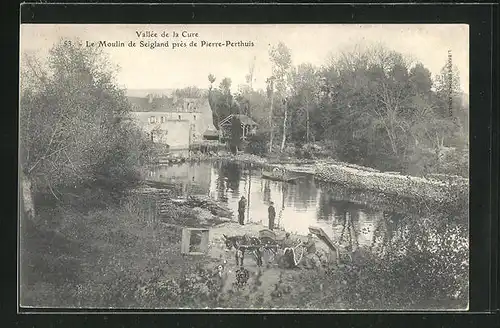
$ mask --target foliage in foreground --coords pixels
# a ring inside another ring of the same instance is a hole
[[[455,223],[452,218],[434,217],[421,218],[419,222],[414,218],[400,218],[392,217],[381,220],[376,227],[371,248],[359,248],[353,257],[353,262],[337,269],[321,271],[301,276],[297,284],[303,287],[302,298],[312,291],[317,293],[317,301],[312,302],[312,306],[322,308],[339,297],[348,308],[365,309],[465,309],[468,304],[468,261],[469,257],[467,228],[460,224]]]
[[[449,218],[431,217],[424,219],[390,217],[382,219],[375,227],[373,247],[356,252],[352,263],[327,269],[309,270],[283,270],[274,287],[264,286],[258,272],[250,277],[246,286],[229,286],[217,275],[216,266],[222,262],[218,259],[194,258],[187,260],[180,255],[180,230],[159,221],[167,219],[149,215],[148,202],[134,195],[118,205],[83,214],[78,210],[66,208],[47,208],[39,211],[38,226],[28,220],[23,226],[21,298],[23,305],[125,307],[163,307],[304,308],[324,308],[403,309],[465,307],[467,303],[468,269],[468,250],[466,229]],[[190,212],[172,211],[168,216],[168,223],[183,222]],[[354,221],[353,227],[359,229]]]

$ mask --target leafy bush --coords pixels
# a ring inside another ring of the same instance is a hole
[[[35,193],[46,193],[59,201],[67,188],[94,187],[115,191],[126,188],[139,179],[137,172],[138,167],[151,161],[154,156],[154,150],[142,131],[133,121],[130,115],[131,108],[123,91],[117,87],[114,81],[114,72],[106,56],[99,49],[84,47],[75,42],[68,43],[61,41],[52,48],[46,63],[41,62],[35,57],[23,56],[21,78],[22,82],[20,102],[20,134],[21,164],[23,172],[30,181]]]
[[[411,220],[398,222],[393,230],[393,235],[371,250],[362,248],[358,250],[353,262],[339,267],[316,271],[310,274],[300,276],[300,281],[295,282],[300,287],[298,298],[301,294],[308,299],[322,300],[308,306],[324,308],[336,303],[352,309],[429,309],[466,308],[468,303],[468,239],[465,226],[454,224],[447,220],[429,217],[424,222]]]
[[[36,220],[27,220],[23,225],[21,249],[21,265],[23,269],[23,278],[21,282],[21,301],[23,305],[45,306],[94,307],[116,307],[151,306],[136,296],[137,287],[155,273],[150,273],[150,268],[168,267],[170,261],[175,269],[182,268],[185,264],[180,254],[180,243],[181,231],[165,225],[153,217],[148,216],[148,199],[142,196],[133,195],[121,199],[121,204],[111,204],[105,208],[93,209],[83,213],[77,206],[39,207]],[[159,301],[155,306],[162,305]]]
[[[249,136],[247,139],[246,151],[252,154],[257,155],[263,155],[267,154],[268,150],[268,145],[269,138],[267,134],[268,133],[256,133],[256,134]]]
[[[462,150],[453,149],[446,153],[442,161],[442,170],[438,173],[443,173],[451,175],[456,175],[468,178],[469,176],[469,152]]]

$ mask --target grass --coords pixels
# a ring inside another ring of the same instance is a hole
[[[180,228],[175,228],[174,223],[182,223],[185,219],[181,212],[174,212],[168,217],[160,217],[158,221],[148,222],[140,212],[139,198],[130,199],[136,206],[111,206],[83,214],[71,207],[45,208],[39,209],[37,221],[23,221],[21,260],[21,305],[26,306],[41,307],[132,308],[225,307],[242,308],[255,307],[259,308],[300,307],[298,300],[290,297],[294,278],[303,273],[289,269],[284,276],[286,281],[275,282],[273,277],[281,270],[267,269],[263,276],[252,268],[253,273],[246,288],[226,288],[223,292],[214,279],[212,269],[221,261],[205,257],[193,257],[187,258],[180,254]],[[270,300],[268,296],[271,289],[276,289]],[[186,212],[186,216],[190,222],[192,213]],[[164,224],[165,220],[173,224]]]
[[[151,279],[161,271],[168,271],[169,276],[176,277],[204,260],[186,261],[180,253],[180,230],[159,222],[148,222],[122,207],[110,207],[83,214],[75,209],[58,207],[54,209],[44,208],[38,210],[38,224],[28,220],[23,222],[21,254],[21,305],[26,306],[59,307],[142,307],[161,306],[161,304],[144,303],[134,295],[138,287]]]

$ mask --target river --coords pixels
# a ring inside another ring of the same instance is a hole
[[[262,169],[257,165],[226,161],[200,162],[150,168],[148,179],[169,183],[177,188],[179,196],[199,195],[208,196],[226,204],[236,214],[240,197],[245,196],[248,205],[245,215],[246,222],[267,224],[267,211],[270,201],[274,202],[277,215],[276,222],[280,229],[303,235],[307,234],[309,225],[322,228],[334,242],[353,252],[353,269],[339,272],[343,284],[332,282],[328,286],[346,286],[331,295],[342,295],[352,308],[393,309],[466,309],[468,297],[468,270],[469,256],[468,233],[468,218],[461,215],[437,213],[419,200],[402,200],[395,196],[373,195],[366,191],[347,191],[341,187],[317,182],[311,174],[305,174],[293,184],[274,181],[262,178]],[[264,271],[263,281],[271,288],[280,275],[269,269]],[[306,280],[300,284],[308,284],[306,276],[292,278],[294,282]],[[306,293],[306,298],[313,296]],[[420,209],[414,207],[415,202]]]
[[[167,166],[159,166],[151,169],[149,179],[176,184],[182,196],[197,195],[204,195],[225,203],[236,215],[240,196],[247,198],[247,207],[244,221],[267,224],[269,202],[273,201],[276,212],[276,226],[289,232],[306,235],[310,226],[320,227],[335,241],[354,250],[358,247],[381,248],[389,242],[396,243],[398,238],[402,238],[407,227],[404,223],[410,219],[425,222],[427,219],[398,208],[380,206],[373,198],[356,202],[339,199],[337,194],[318,186],[311,174],[305,174],[293,184],[269,180],[262,177],[260,168],[255,165],[224,161],[214,161],[210,162],[189,163]]]

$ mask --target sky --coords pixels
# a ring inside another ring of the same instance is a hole
[[[270,47],[281,41],[291,50],[293,65],[307,62],[319,66],[327,63],[328,59],[342,51],[357,44],[378,43],[404,54],[421,63],[430,70],[433,75],[437,74],[446,63],[449,49],[453,53],[453,61],[460,73],[461,88],[467,94],[469,90],[469,25],[457,24],[406,24],[356,25],[352,24],[262,25],[132,25],[110,24],[103,25],[79,24],[22,24],[21,30],[20,52],[35,52],[45,58],[50,48],[60,39],[80,39],[84,44],[99,41],[127,43],[131,41],[136,42],[136,47],[109,47],[103,48],[114,64],[119,66],[117,81],[121,86],[131,89],[153,89],[182,88],[187,86],[208,87],[208,74],[213,74],[216,78],[216,86],[224,76],[231,78],[233,91],[243,83],[251,65],[255,66],[253,87],[264,88],[266,78],[270,75],[271,69],[268,52]],[[201,47],[201,42],[234,42],[253,43],[253,46],[227,47]],[[139,46],[140,40],[145,41],[169,42],[169,48],[159,47],[153,49]],[[199,46],[172,48],[172,42],[187,42],[195,41]],[[157,33],[157,37],[139,38],[136,33],[142,31]],[[199,33],[197,37],[193,35],[182,37],[182,31],[189,33]],[[161,37],[162,32],[169,33],[168,37]],[[179,37],[171,36],[174,31],[178,33]]]

